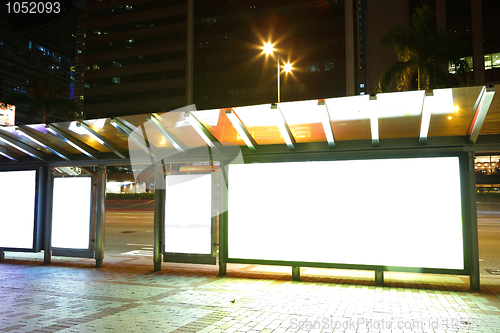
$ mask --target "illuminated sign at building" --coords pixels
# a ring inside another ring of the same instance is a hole
[[[6,104],[0,103],[0,126],[14,126],[15,124],[15,109],[16,109],[15,105]]]

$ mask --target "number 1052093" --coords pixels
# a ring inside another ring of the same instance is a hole
[[[8,14],[57,14],[61,12],[61,3],[56,1],[52,2],[48,1],[47,2],[41,1],[39,2],[7,2],[6,5]]]

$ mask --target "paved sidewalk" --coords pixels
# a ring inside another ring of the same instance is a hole
[[[481,292],[469,291],[469,277],[427,274],[385,273],[386,288],[375,286],[373,271],[361,271],[303,268],[301,273],[302,283],[291,280],[291,267],[243,265],[228,264],[228,276],[221,278],[217,277],[217,266],[163,263],[161,272],[152,272],[152,258],[106,256],[103,268],[96,269],[92,259],[54,258],[51,265],[43,265],[40,255],[30,254],[23,255],[6,253],[6,260],[0,262],[0,332],[173,332],[177,333],[200,332],[263,332],[268,333],[301,332],[500,332],[500,277],[481,277]]]

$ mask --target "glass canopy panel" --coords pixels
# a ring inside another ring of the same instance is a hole
[[[318,105],[318,100],[308,100],[304,101],[280,103],[278,105],[297,143],[310,142],[322,142],[327,141],[322,122],[324,120],[329,121],[327,111],[323,105]]]
[[[487,114],[485,120],[481,129],[480,134],[500,134],[500,85],[495,85],[495,94],[492,101],[491,105]]]
[[[188,115],[182,111],[173,111],[171,112],[163,113],[159,115],[163,123],[167,128],[173,134],[183,143],[190,148],[194,148],[207,145],[201,137],[191,125],[187,118]]]
[[[474,105],[483,86],[476,87],[454,88],[432,90],[435,96],[426,96],[424,104],[425,109],[430,108],[431,116],[429,128],[428,137],[455,136],[462,136],[466,135],[475,114]]]
[[[325,100],[332,124],[336,142],[337,141],[360,140],[371,140],[370,115],[370,103],[376,101],[370,101],[367,95],[362,96],[356,96],[326,99]]]
[[[143,114],[139,115],[133,115],[121,117],[119,118],[127,122],[125,125],[130,125],[131,129],[136,133],[137,133],[140,138],[144,138],[144,134],[140,125],[144,125],[144,131],[145,129],[147,139],[153,146],[161,149],[166,148],[173,148],[172,144],[159,132],[153,126],[149,120],[152,114]],[[140,149],[137,145],[133,143],[131,145],[132,139],[129,143],[129,149]]]
[[[3,142],[0,142],[0,159],[3,161],[10,161],[13,159],[18,160],[22,158],[27,155],[18,150]]]
[[[88,133],[83,127],[77,125],[77,121],[68,122],[58,123],[58,128],[62,129],[64,132],[78,140],[95,149],[100,152],[110,152],[110,150],[100,143],[90,135]],[[100,123],[94,124],[91,127],[99,133],[100,129],[100,126],[104,126],[104,123],[101,121]]]
[[[36,131],[38,135],[42,137],[47,143],[52,148],[61,148],[70,153],[71,154],[80,154],[81,152],[72,146],[68,144],[63,140],[57,136],[48,131],[45,124],[34,124],[32,125],[26,125],[26,127]]]
[[[206,127],[219,142],[224,143],[231,143],[239,145],[245,145],[245,144],[232,124],[225,114],[224,109],[220,110],[219,109],[215,110],[199,111],[192,112]],[[205,120],[209,116],[203,114],[206,112],[214,112],[219,111],[219,116],[216,124],[212,125]]]
[[[20,142],[24,144],[40,151],[46,154],[50,155],[53,153],[44,147],[38,144],[27,138],[25,134],[21,132],[14,126],[10,126],[8,127],[1,127],[0,132],[1,133],[10,138]],[[0,145],[4,147],[12,147],[11,145],[5,142],[0,138]],[[16,150],[18,149],[12,148]]]
[[[272,109],[270,104],[259,105],[233,108],[234,111],[240,119],[250,134],[259,145],[280,144],[284,144],[285,142],[278,126],[279,116],[279,109]]]
[[[391,93],[385,93],[377,94],[377,100],[372,102],[376,102],[378,114],[379,133],[380,139],[403,138],[415,138],[419,136],[421,119],[422,105],[424,99],[425,91],[422,90],[418,91],[414,91]]]
[[[94,130],[106,138],[125,150],[129,149],[128,148],[128,141],[126,136],[115,128],[112,124],[111,126],[110,118],[101,118],[103,119],[92,120],[88,120],[84,122]]]

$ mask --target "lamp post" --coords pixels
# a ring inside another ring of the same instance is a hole
[[[278,103],[280,103],[280,58],[279,54],[276,54],[277,58],[277,89]],[[274,45],[268,42],[263,47],[264,52],[268,55],[273,54],[274,50],[275,52]],[[287,62],[283,67],[283,68],[286,73],[291,72],[292,68],[292,67],[291,63]]]

